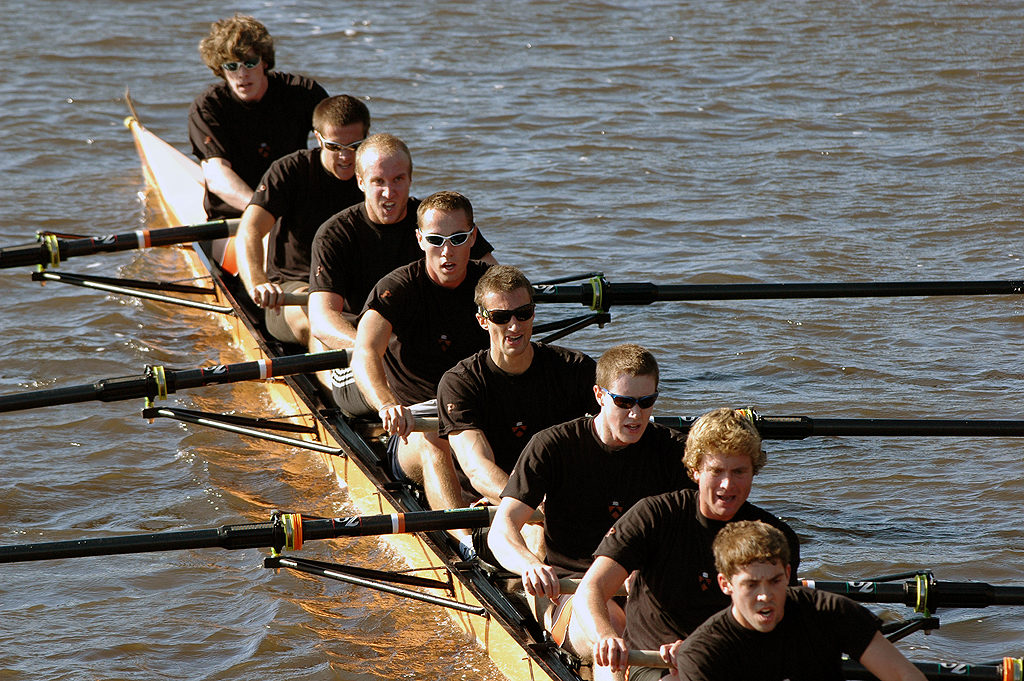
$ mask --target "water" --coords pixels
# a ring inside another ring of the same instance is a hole
[[[210,79],[195,50],[210,21],[237,10],[256,14],[276,36],[279,69],[314,75],[329,91],[366,97],[377,131],[395,132],[409,143],[415,160],[414,194],[454,188],[468,195],[500,260],[522,266],[534,278],[598,270],[612,282],[701,283],[1020,279],[1022,19],[1012,2],[676,2],[336,3],[318,7],[273,0],[215,8],[200,2],[40,2],[3,6],[0,41],[6,63],[0,85],[0,244],[22,244],[42,229],[92,234],[127,231],[146,220],[137,157],[121,120],[128,86],[148,127],[184,150],[186,106]],[[259,552],[206,550],[3,566],[0,679],[262,679],[277,673],[300,679],[498,678],[498,672],[438,614],[387,596],[261,569]],[[718,405],[752,405],[763,413],[834,417],[1021,418],[1021,298],[990,297],[677,303],[614,309],[611,325],[579,333],[567,343],[596,354],[613,343],[637,339],[654,349],[664,372],[659,414],[695,415]],[[280,447],[138,417],[141,403],[110,403],[37,410],[0,417],[4,450],[0,498],[0,538],[5,544],[262,521],[274,507],[335,516],[350,509],[315,457]],[[818,438],[768,444],[769,465],[755,482],[754,500],[786,517],[803,538],[804,576],[850,579],[930,567],[941,580],[1021,584],[1021,442],[1011,438]],[[240,358],[210,316],[52,284],[42,288],[21,271],[4,270],[0,392],[9,393],[140,373],[146,363],[185,368]],[[907,638],[901,646],[913,659],[982,662],[1024,653],[1021,607],[941,611],[941,630]],[[175,278],[178,261],[173,252],[83,258],[64,266],[67,271]],[[362,539],[309,548],[304,554],[363,565],[396,565],[385,544]],[[172,402],[220,410],[263,404],[259,389],[238,385],[175,395]],[[890,607],[886,616],[907,617],[908,608]]]

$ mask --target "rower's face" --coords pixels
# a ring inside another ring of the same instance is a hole
[[[772,631],[782,621],[790,572],[790,568],[777,561],[773,563],[757,562],[744,567],[729,579],[719,573],[718,578],[720,588],[732,599],[732,615],[742,627],[764,633]]]
[[[349,180],[355,175],[355,163],[356,147],[350,146],[366,137],[362,123],[357,122],[346,125],[340,126],[330,124],[326,125],[322,131],[317,131],[316,137],[320,147],[320,158],[322,165],[327,172],[341,180]]]
[[[753,477],[753,467],[750,456],[707,452],[704,456],[699,470],[694,473],[694,478],[698,485],[698,499],[700,511],[706,518],[723,521],[730,521],[746,500],[751,490]]]
[[[446,211],[430,208],[422,214],[417,232],[417,241],[425,256],[427,274],[435,283],[446,288],[457,288],[465,279],[472,246],[475,242],[476,230],[462,210]],[[441,246],[430,245],[425,237],[432,235],[448,236],[469,231],[473,233],[460,245],[456,246],[446,240]]]
[[[505,359],[511,361],[527,352],[532,334],[533,324],[533,316],[526,320],[520,320],[513,315],[507,324],[496,323],[493,319],[487,319],[478,314],[477,318],[482,327],[488,332],[492,357],[497,353]],[[530,295],[526,289],[520,288],[510,292],[488,292],[482,297],[483,307],[487,310],[514,310],[530,303]]]
[[[356,170],[359,187],[364,194],[367,213],[372,221],[379,224],[394,224],[405,219],[411,184],[411,172],[409,159],[401,152],[383,152],[376,150],[369,150],[361,156],[359,166]]]
[[[232,93],[241,101],[251,103],[260,101],[268,89],[269,82],[266,73],[266,66],[262,59],[257,59],[253,53],[238,61],[236,70],[232,71],[222,68],[223,75]],[[259,61],[253,67],[244,66],[245,62]]]
[[[657,391],[657,380],[651,375],[634,376],[621,375],[606,387],[607,393],[598,386],[594,386],[596,399],[601,408],[599,433],[603,434],[602,439],[606,445],[613,447],[623,447],[639,441],[646,429],[653,411],[654,405],[644,409],[635,403],[627,409],[616,405],[609,392],[618,395],[637,398],[651,395]]]

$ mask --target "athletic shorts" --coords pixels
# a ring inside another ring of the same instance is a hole
[[[265,324],[270,335],[282,342],[295,344],[301,344],[301,342],[294,334],[288,325],[282,307],[279,312],[268,309],[264,311],[264,318]],[[287,281],[279,282],[282,291],[286,293],[293,293],[308,286],[310,282],[306,281]]]

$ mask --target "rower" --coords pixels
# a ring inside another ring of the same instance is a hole
[[[417,210],[421,201],[409,196],[413,166],[409,149],[401,139],[389,134],[375,134],[366,139],[356,152],[355,170],[358,186],[365,196],[364,201],[348,208],[327,220],[317,232],[312,245],[308,308],[311,336],[326,349],[351,349],[355,343],[357,317],[375,284],[393,270],[424,257],[417,236]],[[364,411],[350,371],[341,369],[321,378],[343,410],[354,398],[357,411]],[[495,264],[491,245],[476,229],[470,252],[471,257]]]
[[[477,284],[474,298],[477,308],[476,320],[489,334],[489,347],[461,361],[445,373],[438,386],[437,397],[440,437],[447,440],[453,453],[463,491],[470,499],[496,505],[520,454],[528,441],[541,429],[598,411],[593,392],[596,362],[584,353],[531,340],[535,310],[532,286],[522,271],[510,265],[498,265],[489,269]],[[484,552],[486,528],[480,528],[474,535],[473,550],[479,553]],[[535,533],[534,546],[539,548],[539,533]]]
[[[658,365],[652,354],[641,346],[626,343],[606,350],[596,364],[596,384],[591,388],[600,410],[596,416],[583,417],[542,430],[527,443],[502,493],[500,505],[488,535],[488,545],[502,567],[522,576],[523,587],[530,596],[550,599],[550,605],[536,612],[559,645],[578,652],[574,626],[570,627],[573,595],[560,593],[559,578],[581,576],[591,564],[593,552],[615,520],[640,499],[690,485],[682,464],[685,440],[679,432],[650,421],[658,391]],[[520,531],[543,501],[545,558],[528,549]],[[607,617],[621,623],[625,615],[615,600],[609,600]]]
[[[677,490],[642,500],[624,514],[595,550],[595,558],[577,590],[577,617],[580,638],[589,642],[595,663],[595,678],[613,678],[624,670],[629,649],[659,650],[667,662],[673,648],[708,617],[727,605],[728,599],[714,585],[715,568],[711,548],[715,535],[730,523],[743,520],[760,520],[779,528],[787,539],[795,585],[799,558],[799,541],[794,531],[777,517],[747,501],[754,476],[767,462],[761,439],[749,411],[720,408],[700,416],[689,429],[684,462],[689,475],[699,488]],[[613,596],[632,572],[637,571],[626,602],[626,626],[624,631],[608,618],[604,603]],[[638,666],[629,670],[630,680],[659,678],[665,670]]]
[[[240,217],[252,197],[253,189],[273,161],[295,150],[306,148],[311,127],[314,107],[329,95],[316,81],[302,76],[273,72],[275,57],[273,40],[265,26],[253,17],[237,14],[212,24],[209,35],[200,42],[199,49],[203,61],[222,82],[211,85],[195,99],[188,114],[188,129],[193,153],[200,163],[205,181],[204,207],[210,219]]]
[[[313,128],[320,148],[298,150],[275,161],[263,176],[241,219],[236,238],[239,275],[252,300],[265,311],[265,322],[270,335],[283,342],[309,346],[309,323],[305,306],[283,305],[285,293],[299,293],[308,290],[312,241],[320,225],[340,211],[363,200],[354,172],[356,149],[367,136],[370,126],[370,112],[364,103],[349,95],[337,95],[321,101],[313,111]],[[312,351],[323,349],[314,343]]]
[[[790,562],[789,541],[780,530],[761,522],[742,521],[730,524],[720,531],[712,544],[719,588],[730,598],[730,604],[697,628],[674,652],[670,663],[678,677],[694,681],[724,681],[736,679],[779,678],[843,679],[840,666],[843,653],[860,662],[875,677],[883,681],[925,681],[925,675],[879,632],[880,620],[867,609],[845,596],[789,586],[796,569]]]
[[[447,441],[440,439],[436,433],[413,432],[413,416],[410,406],[434,401],[440,377],[457,362],[487,346],[487,335],[474,318],[474,288],[490,264],[469,258],[477,234],[471,202],[460,193],[447,191],[428,196],[418,207],[416,239],[426,257],[397,269],[381,279],[371,291],[359,320],[350,370],[359,392],[348,392],[342,407],[350,415],[378,414],[389,436],[389,455],[396,479],[423,484],[429,505],[437,510],[463,506]],[[456,531],[457,536],[469,536],[469,531]]]

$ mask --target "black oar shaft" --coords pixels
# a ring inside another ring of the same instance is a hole
[[[892,582],[868,581],[832,581],[806,580],[806,585],[818,589],[844,595],[859,602],[884,603],[898,603],[931,611],[941,608],[978,608],[996,605],[1024,605],[1024,587],[1014,586],[996,586],[981,582],[949,582],[937,581],[921,584],[916,581]]]
[[[38,244],[0,249],[0,268],[36,265],[55,265],[64,260],[78,256],[164,246],[197,241],[225,238],[235,233],[239,219],[219,220],[191,225],[152,229],[144,229],[98,237],[76,238],[58,238],[42,234]]]
[[[494,510],[486,507],[323,519],[303,519],[299,516],[283,515],[286,520],[252,524],[226,525],[219,528],[178,531],[7,546],[0,547],[0,563],[17,562],[202,548],[244,549],[265,547],[280,548],[284,546],[299,548],[304,541],[327,539],[350,536],[365,536],[489,526]]]
[[[1006,658],[1002,664],[990,665],[980,665],[958,662],[946,663],[924,662],[913,662],[914,666],[918,668],[929,681],[943,681],[957,679],[972,679],[998,681],[1016,680],[1021,678],[1015,672],[1016,666],[1019,661],[1013,658]],[[845,659],[842,663],[843,678],[851,680],[875,680],[878,679],[859,663]],[[1011,673],[1006,675],[1006,669],[1009,664]]]
[[[979,665],[961,662],[938,663],[930,662],[912,662],[930,681],[941,681],[965,678],[996,681],[1021,681],[1021,672],[1022,662],[1020,658],[1012,658],[1006,657],[1001,664],[983,664]],[[628,653],[629,665],[663,668],[668,666],[660,657],[658,651],[632,650]],[[843,679],[871,680],[876,679],[867,669],[855,661],[845,660],[842,663]]]
[[[996,281],[878,282],[818,283],[658,285],[651,283],[604,283],[596,286],[592,283],[535,287],[535,301],[541,303],[576,303],[605,310],[614,305],[645,305],[660,301],[689,301],[818,298],[992,295],[1024,293],[1024,281]]]
[[[143,375],[104,379],[89,384],[0,396],[0,413],[95,400],[108,402],[139,398],[159,398],[183,389],[219,383],[228,383],[325,370],[347,365],[347,352],[343,350],[295,355],[187,370],[171,370],[153,367]]]
[[[1024,436],[1024,420],[917,419],[843,418],[815,418],[803,416],[766,416],[756,415],[755,423],[763,439],[796,440],[814,436],[895,436],[902,437],[925,436],[946,436],[957,437],[974,436],[1017,437]],[[656,422],[687,432],[696,417],[655,417]]]

